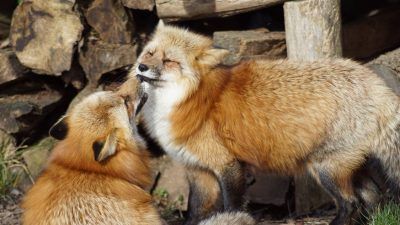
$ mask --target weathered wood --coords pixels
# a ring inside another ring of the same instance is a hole
[[[122,4],[126,7],[134,9],[145,10],[152,11],[155,5],[155,0],[122,0]]]
[[[266,7],[278,4],[283,2],[286,0],[232,0],[228,1],[224,0],[156,0],[156,7],[158,16],[163,19],[172,20],[180,20],[189,19],[210,17],[217,16],[226,16],[249,11]]]
[[[289,60],[296,60],[313,61],[321,58],[338,57],[342,57],[341,36],[340,0],[305,0],[307,1],[285,2],[284,7],[286,41],[288,56]],[[329,195],[309,176],[297,176],[295,179],[295,194],[296,214],[301,215],[307,213],[323,205],[332,201]]]
[[[223,64],[227,65],[231,65],[237,63],[242,59],[253,58],[286,58],[285,32],[270,32],[265,29],[256,29],[258,30],[236,31],[225,31],[215,32],[213,35],[213,41],[214,46],[230,50],[228,51],[231,53],[224,59]]]
[[[343,26],[343,54],[346,58],[367,59],[371,57],[400,45],[400,8],[394,8],[380,11],[376,14],[350,23]]]
[[[26,0],[18,6],[14,13],[11,26],[10,40],[18,58],[23,65],[34,70],[35,72],[43,74],[54,74],[59,75],[64,71],[69,70],[71,63],[75,46],[80,39],[83,28],[81,23],[80,16],[77,12],[73,10],[74,1]]]
[[[286,2],[284,5],[284,12],[286,32],[286,38],[288,55],[289,59],[308,60],[312,60],[329,57],[338,57],[342,56],[341,34],[340,3],[340,0],[308,0],[304,1]]]

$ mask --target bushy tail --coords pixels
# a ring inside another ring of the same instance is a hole
[[[376,146],[373,150],[373,155],[375,159],[377,159],[376,163],[378,164],[381,171],[385,174],[387,183],[390,189],[390,192],[394,194],[394,200],[400,200],[400,113],[397,117],[388,128],[382,129],[383,133]]]
[[[199,225],[255,225],[256,221],[247,213],[243,212],[225,212],[221,213],[218,213],[215,215],[211,217],[200,222]]]

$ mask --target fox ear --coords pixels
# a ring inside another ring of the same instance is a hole
[[[161,19],[160,19],[157,25],[156,29],[158,30],[162,28],[164,28],[165,24],[163,20]]]
[[[92,144],[92,148],[94,153],[94,157],[96,161],[101,162],[108,158],[109,157],[115,154],[117,145],[116,129],[114,129],[107,137],[105,141],[96,141]]]
[[[54,138],[59,140],[63,140],[67,136],[68,130],[68,128],[66,120],[67,116],[63,115],[49,130],[49,135]]]
[[[229,51],[225,49],[218,49],[213,48],[206,50],[203,54],[199,59],[201,62],[202,63],[210,66],[213,67],[221,63],[225,56],[229,54]]]

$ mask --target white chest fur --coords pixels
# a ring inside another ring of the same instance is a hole
[[[177,144],[173,136],[170,117],[177,104],[185,95],[185,91],[181,86],[174,84],[170,84],[159,87],[154,87],[144,82],[145,89],[149,96],[147,101],[143,108],[142,114],[150,135],[156,139],[169,156],[185,164],[196,164],[198,160],[196,156],[190,153],[184,145]]]

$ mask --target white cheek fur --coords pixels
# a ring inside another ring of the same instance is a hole
[[[149,98],[143,109],[143,116],[146,124],[152,137],[156,138],[164,149],[169,155],[177,160],[187,164],[198,164],[198,159],[187,150],[186,151],[185,146],[176,144],[172,135],[171,124],[169,119],[173,110],[182,99],[186,97],[187,91],[182,85],[178,85],[176,82],[170,81],[161,87],[155,88],[145,83],[145,89],[149,96]],[[166,78],[177,76],[169,73],[161,75]]]

